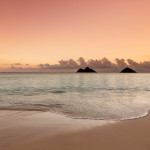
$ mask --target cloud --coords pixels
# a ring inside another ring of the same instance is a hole
[[[25,67],[18,66],[20,67],[18,67],[11,65],[10,68],[2,69],[0,69],[1,70],[4,72],[39,72],[40,71],[39,68],[35,67],[37,68],[30,67],[30,66],[25,68]]]
[[[74,60],[72,59],[68,59],[70,60],[60,60],[58,64],[51,65],[47,63],[45,64],[39,64],[38,67],[42,69],[74,69],[79,67],[78,63]]]
[[[75,60],[71,59],[67,60],[69,61],[65,61],[63,60],[59,61],[59,65],[56,67],[65,68],[77,68],[79,66]]]
[[[42,71],[58,72],[60,71],[63,72],[69,71],[73,72],[79,68],[83,68],[87,67],[87,66],[95,69],[99,72],[118,72],[122,70],[122,69],[126,67],[130,67],[134,69],[138,72],[150,72],[150,61],[137,62],[131,59],[126,59],[128,60],[116,58],[114,62],[110,61],[108,58],[96,59],[90,59],[86,61],[83,57],[80,57],[80,58],[76,60],[72,59],[66,60],[61,60],[56,64],[51,64],[47,63],[43,64],[42,63],[38,65],[33,67],[33,65],[31,68],[30,64],[24,64],[24,65],[20,63],[15,63],[9,68],[7,68],[8,70],[13,71],[38,71],[44,72]]]
[[[87,63],[83,57],[80,57],[77,61],[79,62],[79,66],[84,67],[88,64]]]
[[[115,59],[117,68],[121,69],[127,67],[128,67],[128,65],[125,61],[124,59],[119,59],[117,58]]]
[[[128,59],[127,61],[131,67],[138,68],[150,68],[150,61],[146,61],[138,63],[131,59]]]
[[[15,63],[11,65],[17,65],[15,66],[23,65],[20,63]]]
[[[105,57],[100,60],[96,60],[98,59],[94,60],[92,59],[88,60],[88,61],[87,65],[91,67],[98,68],[116,68],[116,64],[113,63],[106,58]]]
[[[37,66],[41,69],[74,69],[83,68],[88,66],[97,69],[112,69],[114,71],[120,70],[126,67],[130,67],[135,69],[144,68],[150,68],[150,61],[146,61],[142,62],[139,63],[131,59],[126,59],[128,60],[116,58],[115,61],[116,63],[111,62],[110,60],[104,57],[104,58],[97,60],[99,59],[90,59],[87,61],[82,57],[81,57],[77,60],[70,59],[68,60],[60,60],[58,63],[58,64],[51,65],[47,63],[48,64],[40,64]]]
[[[60,60],[58,64],[51,65],[47,63],[45,64],[39,64],[38,67],[42,69],[74,69],[81,68],[89,66],[89,67],[98,68],[116,68],[116,64],[113,63],[106,58],[102,58],[101,60],[96,60],[98,59],[95,60],[91,59],[87,61],[86,62],[84,58],[81,57],[77,60],[70,59],[68,60]]]
[[[11,66],[10,69],[18,69],[14,66]]]

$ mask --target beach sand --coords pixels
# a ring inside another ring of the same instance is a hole
[[[18,111],[0,111],[0,149],[3,150],[101,150],[150,150],[150,115],[142,118],[130,120],[120,121],[105,121],[101,120],[73,119],[56,114],[48,112],[30,112],[22,111],[24,112]]]

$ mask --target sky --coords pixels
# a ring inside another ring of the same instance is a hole
[[[0,70],[11,69],[18,66],[24,68],[33,68],[40,67],[40,64],[49,64],[53,66],[59,65],[60,60],[66,61],[71,59],[78,62],[77,60],[81,57],[85,59],[85,61],[91,60],[100,60],[104,58],[109,59],[112,63],[116,63],[116,59],[124,59],[128,65],[128,58],[138,63],[150,61],[150,1],[148,0],[0,0]]]

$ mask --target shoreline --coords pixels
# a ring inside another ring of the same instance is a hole
[[[20,149],[24,150],[28,149],[29,150],[40,150],[42,149],[47,150],[51,149],[56,150],[90,150],[92,149],[97,150],[101,149],[106,150],[114,150],[118,149],[125,150],[150,150],[150,129],[149,131],[150,123],[150,113],[146,116],[141,118],[119,121],[105,121],[101,120],[73,119],[65,117],[60,115],[47,112],[42,113],[38,112],[34,114],[29,114],[29,112],[25,112],[21,115],[17,113],[15,117],[13,116],[0,118],[0,145],[3,150],[20,150]],[[8,114],[13,112],[11,111],[0,111],[0,115],[3,114]],[[16,139],[14,140],[14,136]]]
[[[10,111],[14,112],[12,111],[16,112],[14,111],[23,112],[37,112],[42,113],[46,112],[49,113],[47,112],[58,115],[72,119],[83,120],[90,120],[101,121],[99,120],[106,121],[121,121],[130,120],[139,119],[147,116],[148,114],[149,116],[150,109],[145,112],[146,113],[141,114],[141,116],[129,117],[130,118],[116,119],[112,119],[98,118],[82,117],[75,117],[68,115],[65,114],[60,112],[51,111],[44,109],[46,110],[39,109],[41,108],[37,109],[39,108],[35,109],[22,109],[10,108],[12,109],[4,108],[0,108],[0,112],[3,111]]]

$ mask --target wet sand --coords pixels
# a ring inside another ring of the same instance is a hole
[[[53,138],[54,136],[67,134],[68,133],[73,133],[77,132],[81,130],[88,130],[92,128],[97,126],[101,126],[108,123],[114,123],[109,121],[104,121],[98,120],[100,121],[81,119],[73,119],[57,114],[49,112],[29,111],[13,111],[1,110],[0,113],[0,149],[4,150],[7,149],[14,149],[12,148],[18,146],[21,144],[28,143],[27,145],[32,142],[39,141],[40,141],[46,138]]]
[[[55,114],[46,112],[42,113],[37,112],[34,114],[24,115],[32,112],[28,112],[14,116],[8,116],[13,111],[0,111],[0,116],[5,116],[0,118],[0,146],[2,150],[63,150],[101,150],[99,149],[106,150],[150,150],[150,115],[138,119],[114,122],[108,121],[84,120],[67,118],[60,115]],[[8,115],[6,118],[6,113]]]

